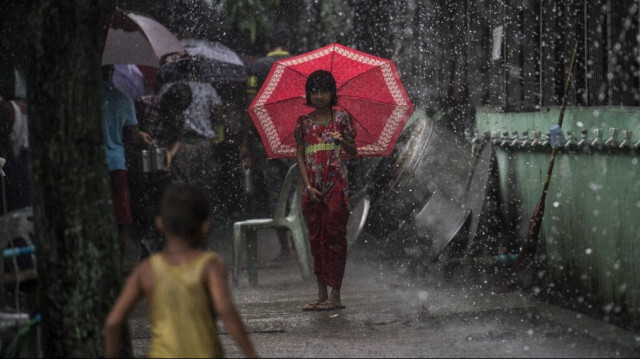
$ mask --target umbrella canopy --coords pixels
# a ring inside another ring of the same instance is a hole
[[[294,130],[298,116],[310,113],[314,109],[306,105],[305,83],[309,75],[316,70],[326,70],[332,73],[336,81],[338,105],[348,112],[357,131],[356,144],[359,156],[389,156],[406,122],[413,112],[414,108],[401,82],[394,63],[390,60],[363,53],[339,44],[334,43],[304,54],[278,61],[273,65],[269,74],[262,87],[249,108],[249,112],[255,125],[259,132],[268,154],[272,158],[287,158],[295,156],[296,148]]]
[[[145,95],[145,82],[144,75],[136,65],[130,64],[114,64],[114,71],[112,80],[115,87],[122,92],[134,99]]]
[[[176,37],[161,24],[147,16],[117,9],[112,15],[103,53],[102,64],[132,64],[158,67],[167,62],[173,56],[178,57],[186,54],[184,47]]]
[[[181,42],[189,56],[161,67],[158,71],[158,76],[161,82],[193,81],[198,82],[246,82],[247,76],[245,65],[241,58],[230,48],[218,42],[196,39],[183,39]]]

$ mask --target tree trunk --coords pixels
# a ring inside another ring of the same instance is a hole
[[[104,34],[105,14],[115,7],[116,0],[34,0],[29,7],[29,39],[30,57],[28,80],[30,155],[32,178],[36,244],[38,258],[39,310],[42,315],[43,353],[45,357],[98,357],[103,355],[102,330],[104,320],[121,286],[120,256],[102,135],[102,99],[100,67]]]

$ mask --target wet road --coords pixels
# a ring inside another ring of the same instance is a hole
[[[505,291],[481,278],[470,284],[462,284],[456,274],[446,279],[435,271],[425,278],[410,278],[384,263],[378,263],[365,254],[354,251],[348,260],[342,295],[345,310],[303,313],[302,306],[317,296],[315,283],[302,281],[295,257],[269,263],[277,253],[277,242],[271,232],[267,233],[260,247],[259,287],[249,287],[244,271],[234,295],[237,306],[259,354],[264,357],[640,357],[640,335],[561,307],[548,304],[528,294],[516,291]],[[150,342],[148,318],[141,305],[132,315],[129,322],[136,356],[143,356]],[[242,356],[230,337],[221,326],[223,344],[228,357]],[[230,254],[226,248],[214,248],[227,257],[230,265]]]

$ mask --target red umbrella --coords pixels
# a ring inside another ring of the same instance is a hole
[[[288,158],[295,157],[296,145],[293,131],[298,117],[309,113],[314,109],[306,105],[305,86],[308,75],[317,70],[326,70],[331,72],[336,80],[338,105],[348,112],[357,131],[356,144],[359,156],[390,156],[397,139],[414,110],[413,106],[401,82],[394,64],[391,60],[381,58],[366,54],[336,43],[334,43],[307,53],[277,61],[272,67],[262,87],[249,107],[249,112],[266,148],[268,156],[272,158]]]

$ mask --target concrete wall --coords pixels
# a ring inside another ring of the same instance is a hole
[[[590,307],[605,320],[622,321],[634,328],[640,328],[640,177],[639,150],[600,149],[558,151],[546,201],[546,207],[537,252],[543,269],[540,273],[543,285],[536,289],[566,300],[569,305]],[[522,241],[535,206],[540,197],[551,154],[550,147],[538,150],[495,146],[500,176],[500,190],[506,204],[503,215],[512,225],[517,240]],[[609,138],[609,127],[632,131],[632,143],[640,141],[640,109],[612,107],[567,108],[564,116],[563,131],[573,130],[578,138],[582,129],[589,129],[589,141],[594,140],[593,129],[602,128],[604,140]],[[558,123],[559,108],[550,108],[542,112],[528,113],[499,113],[481,108],[477,114],[477,126],[481,133],[487,130],[511,133],[528,131],[530,138],[533,130],[541,130],[544,138],[549,126]]]

